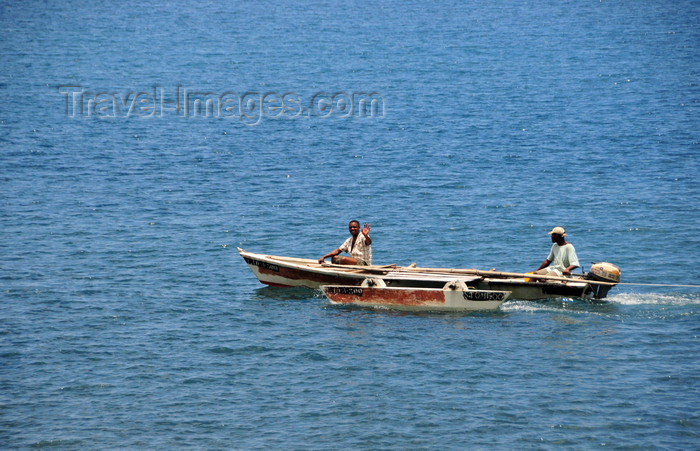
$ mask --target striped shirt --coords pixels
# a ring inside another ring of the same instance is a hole
[[[338,248],[343,252],[347,253],[357,260],[359,264],[371,265],[372,259],[372,252],[371,245],[366,243],[364,234],[360,233],[357,237],[354,248],[351,249],[353,237],[350,237]]]

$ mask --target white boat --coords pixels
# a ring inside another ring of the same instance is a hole
[[[464,269],[407,267],[392,265],[383,265],[357,266],[322,263],[312,259],[286,257],[254,253],[238,248],[239,253],[262,284],[281,287],[293,287],[302,286],[317,289],[324,285],[340,285],[359,286],[368,277],[381,278],[388,287],[436,288],[441,289],[446,283],[457,280],[463,282],[471,289],[484,290],[511,291],[510,298],[526,300],[567,297],[573,298],[598,299],[604,298],[610,288],[619,282],[620,272],[615,266],[608,263],[595,264],[587,276],[578,275],[570,277],[553,277],[530,274]]]
[[[456,280],[445,284],[443,288],[387,287],[382,279],[367,278],[360,286],[346,285],[325,285],[320,288],[331,303],[345,305],[350,304],[363,307],[384,308],[406,311],[422,311],[455,312],[496,310],[508,297],[511,293],[507,291],[500,291],[471,289],[463,282]]]

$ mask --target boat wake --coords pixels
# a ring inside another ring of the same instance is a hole
[[[611,303],[626,305],[685,305],[700,304],[700,294],[696,293],[618,293],[610,296],[605,300]]]
[[[603,301],[594,301],[571,298],[559,298],[557,299],[527,300],[516,300],[508,301],[501,306],[500,310],[504,312],[527,312],[531,313],[538,312],[560,312],[601,313],[609,313],[613,304]]]
[[[536,301],[514,300],[508,301],[501,306],[501,311],[510,312],[518,311],[525,312],[558,311],[575,311],[596,312],[605,313],[615,306],[655,305],[666,306],[687,306],[700,305],[700,293],[619,293],[609,296],[603,301],[594,301],[568,298],[535,300]]]

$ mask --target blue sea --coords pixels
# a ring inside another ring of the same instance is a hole
[[[561,1],[298,1],[92,2],[0,1],[0,445],[1,449],[130,450],[161,449],[310,450],[617,449],[700,450],[700,165],[700,3],[696,1],[565,0]],[[351,219],[372,223],[374,263],[526,271],[534,271],[549,253],[551,227],[563,225],[585,269],[598,260],[619,265],[623,280],[602,304],[569,299],[535,301],[509,300],[497,312],[473,314],[408,313],[331,306],[318,291],[261,286],[235,249],[315,259],[341,245]]]

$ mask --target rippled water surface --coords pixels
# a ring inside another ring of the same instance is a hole
[[[130,2],[89,5],[73,1],[0,4],[0,302],[0,447],[8,449],[691,449],[700,446],[699,289],[700,282],[698,209],[700,10],[697,2],[381,2],[375,5],[331,0],[290,5],[270,2]],[[624,284],[613,289],[607,303],[593,304],[578,300],[508,301],[496,313],[424,314],[333,307],[316,291],[261,286],[235,250],[317,258],[341,244],[354,218],[372,225],[374,263],[532,271],[548,255],[550,228],[564,225],[585,267],[603,259],[621,266]],[[193,96],[173,111],[183,92],[207,93],[200,100],[242,97],[232,108],[198,115]],[[373,93],[378,108],[365,115],[341,109],[352,93]]]

